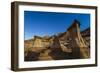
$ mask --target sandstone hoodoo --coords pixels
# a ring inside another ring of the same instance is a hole
[[[85,59],[90,57],[90,28],[85,29],[87,30],[81,31],[80,30],[80,25],[81,25],[79,21],[75,20],[74,20],[70,27],[65,31],[56,35],[50,36],[46,36],[42,37],[38,36],[34,36],[34,38],[29,41],[30,40],[25,40],[25,61],[46,60],[54,60],[69,59]],[[28,48],[27,46],[28,44]]]
[[[86,46],[86,42],[85,39],[83,39],[81,35],[80,29],[79,25],[80,27],[80,24],[76,19],[70,28],[69,26],[68,33],[69,31],[69,38],[71,38],[70,43],[69,41],[70,45],[71,45],[73,58],[88,58],[89,56],[88,50],[89,48],[87,44]]]

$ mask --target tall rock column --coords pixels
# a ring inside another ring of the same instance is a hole
[[[75,20],[71,27],[68,29],[68,31],[69,35],[70,33],[69,38],[71,38],[70,42],[69,43],[71,46],[72,50],[72,54],[73,58],[88,58],[89,56],[88,52],[88,48],[86,44],[85,43],[85,42],[80,33],[80,27],[79,29],[80,23],[76,20]]]

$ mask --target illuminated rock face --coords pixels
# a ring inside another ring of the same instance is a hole
[[[79,22],[75,20],[75,21],[72,26],[68,29],[69,37],[70,39],[71,37],[70,43],[69,41],[69,45],[71,45],[72,51],[72,56],[75,58],[89,58],[89,51],[88,53],[89,48],[87,44],[86,43],[86,42],[82,37],[81,35],[79,25],[81,24]]]
[[[42,41],[41,38],[35,37],[34,40],[33,47],[43,47]]]
[[[84,32],[80,32],[80,24],[76,19],[72,24],[67,30],[67,31],[64,32],[59,34],[60,35],[50,36],[52,37],[47,36],[43,37],[37,36],[33,37],[35,38],[30,41],[32,42],[32,41],[34,42],[30,44],[32,45],[30,46],[31,50],[30,49],[31,53],[32,54],[28,54],[26,50],[25,55],[25,59],[26,57],[25,61],[29,61],[42,60],[54,60],[69,59],[80,59],[89,58],[90,56],[90,31],[85,30]],[[26,42],[25,44],[27,44]]]

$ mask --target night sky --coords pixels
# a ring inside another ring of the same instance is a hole
[[[44,12],[28,11],[24,11],[24,34],[25,40],[28,39],[29,39],[35,36],[35,35],[40,36],[50,35],[49,36],[62,32],[65,32],[71,25],[75,19],[79,21],[81,25],[80,26],[81,31],[85,30],[86,28],[90,27],[90,14],[86,14],[72,13],[60,13],[56,12],[58,13],[54,12]]]

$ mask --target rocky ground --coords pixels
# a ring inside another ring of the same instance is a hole
[[[25,61],[34,61],[49,60],[56,60],[71,59],[82,59],[89,58],[90,56],[90,28],[88,28],[85,30],[81,32],[79,26],[76,24],[79,22],[75,21],[70,28],[70,29],[65,32],[59,34],[51,37],[51,39],[53,39],[51,44],[49,46],[45,47],[33,47],[34,41],[33,39],[27,40],[25,40]]]

